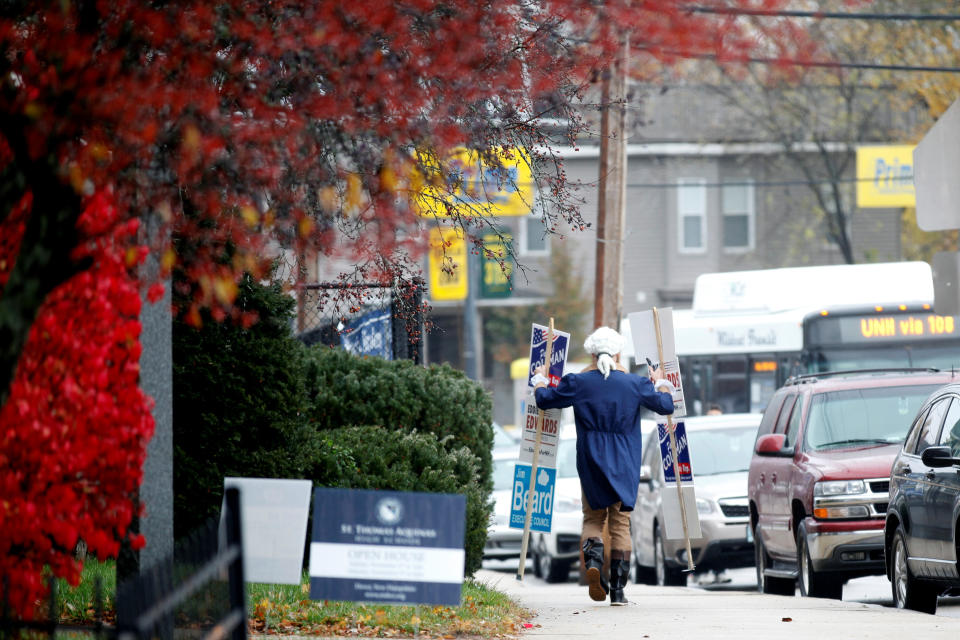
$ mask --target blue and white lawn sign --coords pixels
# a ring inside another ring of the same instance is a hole
[[[466,500],[464,495],[322,488],[316,488],[314,495],[314,522],[310,558],[310,598],[316,600],[375,602],[389,604],[429,604],[455,606],[460,605],[464,566],[464,545]]]
[[[553,500],[555,495],[556,475],[556,468],[538,467],[534,495],[530,530],[549,533],[552,525]],[[530,484],[531,464],[516,463],[515,470],[509,527],[523,529],[525,525],[526,505]]]

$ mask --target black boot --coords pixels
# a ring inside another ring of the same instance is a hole
[[[611,605],[616,606],[628,605],[628,601],[625,596],[624,590],[629,578],[630,565],[629,554],[626,559],[611,559],[611,586],[610,595]],[[618,553],[614,550],[614,554]]]
[[[604,559],[604,548],[602,540],[595,538],[590,538],[585,540],[582,546],[585,564],[589,595],[593,601],[605,601],[608,587],[602,576],[602,571]]]

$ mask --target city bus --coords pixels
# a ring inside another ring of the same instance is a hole
[[[960,325],[955,317],[938,316],[932,312],[933,284],[931,268],[926,262],[854,264],[701,274],[695,282],[692,308],[673,310],[677,352],[687,405],[692,415],[702,414],[715,404],[725,412],[760,412],[787,377],[800,373],[833,370],[917,366],[960,367],[956,354],[960,351]]]

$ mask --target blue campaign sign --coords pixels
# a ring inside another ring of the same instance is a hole
[[[464,547],[466,500],[464,495],[324,488],[314,490],[314,513],[312,539],[310,550],[310,598],[316,600],[375,602],[390,604],[429,604],[455,606],[460,604],[464,567]]]
[[[693,478],[688,441],[685,430],[685,425],[682,421],[674,424],[674,430],[676,439],[678,464],[683,482],[692,482]],[[658,431],[664,476],[664,481],[672,483],[676,482],[670,444],[669,435],[666,424],[658,424]]]
[[[553,344],[549,369],[550,386],[556,387],[562,377],[567,357],[570,334],[554,330],[553,335]],[[537,368],[545,363],[547,339],[549,328],[543,325],[533,324],[531,335],[530,368],[528,372],[528,387],[533,387],[532,381],[533,373]]]
[[[555,494],[556,476],[556,469],[543,467],[538,467],[537,474],[537,479],[534,491],[533,505],[530,530],[547,533],[551,531],[553,500]],[[526,506],[530,483],[531,465],[517,463],[515,468],[509,527],[523,529],[525,525]]]

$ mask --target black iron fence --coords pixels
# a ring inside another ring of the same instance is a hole
[[[247,640],[246,606],[240,521],[239,490],[232,488],[226,491],[224,518],[215,519],[177,544],[172,555],[118,586],[116,596],[116,626],[110,626],[103,623],[102,588],[100,584],[95,585],[94,624],[85,626],[61,624],[57,601],[57,581],[52,579],[46,620],[25,620],[14,618],[6,605],[7,598],[0,593],[0,639],[28,637],[39,633],[53,638],[62,633],[84,634],[107,640],[171,640],[180,638],[194,640]]]
[[[319,283],[302,285],[298,292],[296,331],[301,340],[308,344],[322,344],[341,347],[355,354],[379,356],[389,360],[410,359],[419,364],[423,364],[423,346],[424,324],[422,280],[406,286],[368,282],[346,284],[340,283]]]

